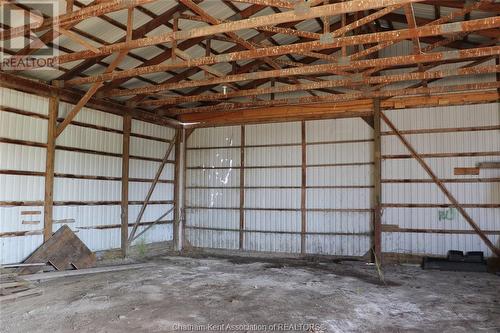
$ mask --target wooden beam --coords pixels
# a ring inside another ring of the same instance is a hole
[[[163,23],[168,21],[176,12],[182,12],[185,7],[177,5],[157,17],[136,30],[135,36],[139,36],[143,37],[146,33],[153,30]],[[163,52],[141,64],[137,68],[160,64],[171,58],[172,52],[168,49]],[[246,9],[230,17],[231,20],[245,18],[254,15],[264,8],[260,6],[251,6]],[[187,40],[177,45],[177,50],[186,50],[203,41],[204,37],[201,37],[196,39]],[[196,68],[191,68],[167,80],[168,82],[179,81],[192,75],[199,70]],[[129,77],[111,82],[105,87],[104,91],[118,86],[123,84],[129,80]],[[144,98],[138,95],[135,99],[140,98]],[[148,24],[151,22],[155,24]]]
[[[191,108],[189,110],[189,114],[211,112],[217,111],[224,112],[236,110],[255,109],[274,106],[288,105],[298,107],[305,104],[313,104],[341,102],[358,100],[366,98],[384,98],[403,96],[425,95],[429,96],[434,95],[442,100],[443,105],[449,103],[440,94],[454,92],[465,92],[497,89],[500,85],[500,82],[483,82],[485,83],[455,85],[449,86],[439,86],[397,89],[374,91],[349,93],[330,95],[308,97],[290,98],[286,98],[274,100],[262,100],[250,102],[230,103]],[[399,104],[394,105],[394,108],[402,108],[409,107],[404,100]],[[463,95],[461,99],[463,104],[473,104],[474,100],[471,99],[471,103],[468,103],[467,95]],[[187,109],[170,109],[171,112],[184,111]],[[317,108],[322,108],[319,104]]]
[[[163,214],[154,221],[148,224],[145,229],[144,228],[141,232],[134,236],[135,235],[131,235],[130,243],[137,239],[145,233],[151,228],[155,225],[156,225],[162,221],[162,219],[169,215],[171,212],[175,210],[175,205],[174,205]],[[139,225],[141,224],[140,222]],[[136,226],[135,224],[134,227]]]
[[[500,162],[482,162],[477,164],[477,168],[484,169],[500,169]]]
[[[485,234],[466,211],[444,184],[437,176],[409,142],[399,131],[396,127],[382,111],[380,114],[381,118],[397,136],[402,143],[430,177],[451,203],[452,206],[457,209],[460,213],[486,245],[495,255],[500,256],[500,251]]]
[[[330,73],[333,71],[349,71],[375,67],[383,67],[384,69],[395,66],[412,65],[419,63],[431,63],[445,61],[450,62],[492,56],[500,54],[500,46],[491,46],[472,49],[438,52],[425,54],[397,56],[382,58],[351,61],[347,63],[310,65],[299,67],[240,74],[227,75],[221,78],[215,78],[163,84],[130,89],[115,89],[106,93],[107,96],[126,96],[140,94],[145,94],[176,89],[192,88],[194,87],[238,82],[250,80],[266,79],[284,77],[325,73]],[[359,78],[352,77],[351,81],[373,80],[367,83],[377,83],[377,78],[369,78],[364,75]],[[328,86],[328,82],[315,83],[320,87],[323,85]],[[408,77],[419,74],[407,73]],[[453,73],[451,70],[446,73]],[[425,76],[430,74],[420,74]]]
[[[282,23],[300,21],[330,15],[362,11],[395,5],[423,1],[421,0],[365,0],[363,1],[351,1],[312,8],[304,13],[297,13],[294,11],[255,17],[228,23],[224,23],[212,26],[197,28],[162,34],[157,36],[147,37],[126,42],[117,43],[99,48],[100,52],[97,54],[91,51],[84,51],[58,56],[53,58],[55,62],[60,64],[68,62],[96,57],[116,52],[171,42],[174,40],[184,40],[230,32],[270,25],[276,25]]]
[[[26,31],[31,31],[35,32],[42,31],[58,26],[65,26],[75,24],[89,18],[100,16],[107,13],[116,11],[149,3],[156,1],[157,0],[111,0],[107,1],[100,1],[93,5],[84,8],[77,11],[73,11],[56,17],[43,20],[42,24],[33,24],[16,27],[3,31],[0,36],[2,40],[6,40],[26,35]]]
[[[480,171],[480,169],[479,168],[463,167],[456,167],[458,168],[454,168],[454,175],[479,175]]]
[[[182,199],[182,216],[183,216],[182,220],[181,239],[182,245],[181,249],[184,249],[184,244],[188,244],[186,237],[186,225],[188,220],[188,216],[186,208],[188,200],[187,189],[187,177],[188,155],[188,141],[190,137],[195,130],[195,128],[184,128],[182,134],[183,132],[183,141],[184,143],[182,147],[182,194],[183,192]]]
[[[95,82],[75,106],[68,114],[65,118],[63,122],[57,127],[56,136],[57,138],[71,122],[97,91],[100,88],[104,85],[104,82]],[[120,52],[106,68],[105,73],[112,72],[123,60],[128,52]],[[131,11],[129,11],[129,20],[133,17],[130,15]],[[127,38],[131,36],[129,34]],[[131,24],[133,22],[128,22]]]
[[[212,25],[218,25],[224,22],[215,18],[196,4],[191,0],[179,0],[181,3],[195,13],[199,15],[207,22]],[[234,32],[227,32],[226,34],[230,39],[230,40],[239,45],[240,45],[246,49],[251,50],[255,50],[256,46],[244,39],[240,37]],[[265,62],[273,68],[277,69],[282,68],[269,58],[264,58],[264,62]],[[175,39],[173,43],[175,43]]]
[[[128,223],[129,189],[129,166],[130,144],[131,122],[132,118],[128,113],[123,116],[123,133],[122,140],[123,138],[122,149],[122,162],[121,199],[121,246],[122,256],[126,257],[127,250],[128,230]]]
[[[242,250],[244,249],[244,241],[245,219],[245,213],[244,209],[245,203],[245,127],[246,126],[242,125],[240,134],[241,138],[240,151],[240,170],[239,168],[240,177],[239,192],[240,190],[239,215],[239,249]]]
[[[381,120],[380,116],[381,112],[381,106],[380,99],[373,99],[373,109],[374,145],[374,156],[373,182],[374,180],[373,199],[374,208],[373,217],[373,250],[374,262],[380,264],[382,263],[381,249],[382,243],[382,234],[381,230],[382,222],[381,220],[382,216],[382,188],[381,183],[382,173],[381,150]]]
[[[305,255],[307,251],[306,246],[307,220],[306,202],[307,188],[306,190],[307,182],[306,178],[307,174],[307,156],[306,133],[306,122],[302,120],[301,125],[301,254]]]
[[[99,49],[84,38],[69,30],[58,26],[54,27],[55,32],[56,32],[63,35],[67,37],[73,41],[96,53],[98,53]]]
[[[175,155],[174,176],[174,204],[175,208],[174,213],[173,236],[174,249],[180,252],[181,248],[180,233],[179,234],[182,212],[181,208],[182,206],[181,193],[183,184],[182,179],[182,144],[184,140],[184,129],[180,129],[181,133],[179,136],[179,140],[175,143],[174,157]]]
[[[65,118],[62,123],[57,126],[56,132],[55,136],[58,137],[64,130],[73,120],[80,111],[87,103],[97,91],[103,84],[102,82],[98,83],[94,83],[92,86],[72,109]]]
[[[373,116],[373,105],[371,99],[362,98],[357,100],[332,103],[289,105],[253,108],[215,113],[211,111],[197,113],[183,114],[179,116],[179,120],[188,123],[196,123],[198,127],[220,125],[262,123],[271,122],[292,121],[339,118]],[[495,103],[499,101],[500,95],[495,91],[484,92],[477,92],[445,94],[433,96],[426,95],[418,96],[397,97],[382,101],[381,106],[383,110],[399,108],[416,108],[474,104]]]
[[[370,77],[361,77],[357,79],[350,77],[344,79],[320,81],[318,82],[294,84],[275,87],[271,87],[252,89],[248,89],[223,93],[215,93],[166,98],[154,100],[145,100],[138,105],[147,106],[175,105],[200,101],[214,101],[247,96],[263,95],[277,93],[288,93],[292,92],[324,88],[345,87],[350,88],[373,84],[382,84],[386,85],[392,83],[418,80],[443,78],[456,76],[475,75],[495,73],[500,71],[500,65],[496,66],[483,66],[462,68],[454,70],[445,70],[421,72],[416,72]],[[177,113],[182,113],[181,109],[177,108]],[[185,112],[191,112],[189,109]]]
[[[74,0],[66,0],[66,14],[68,14],[72,13],[74,8],[73,9],[74,5]]]
[[[181,62],[149,66],[105,74],[96,75],[85,78],[74,79],[65,82],[65,84],[72,85],[77,85],[103,81],[112,80],[140,75],[166,71],[180,68],[184,68],[243,60],[255,59],[288,54],[295,54],[313,50],[319,50],[336,48],[344,46],[385,42],[403,40],[414,37],[437,36],[444,34],[453,34],[489,28],[500,27],[500,17],[490,17],[488,18],[437,25],[430,25],[424,26],[414,29],[404,29],[336,38],[332,38],[332,41],[315,41],[285,45],[275,46],[243,51],[222,54],[209,57],[203,57]],[[414,63],[418,63],[420,57],[425,59],[425,55],[417,55]],[[66,56],[71,56],[77,53],[73,53]],[[261,78],[257,75],[254,79]],[[343,60],[347,62],[348,58]]]
[[[47,121],[48,127],[47,136],[46,157],[45,180],[44,203],[44,229],[43,234],[45,243],[52,235],[53,207],[54,170],[55,158],[56,130],[59,105],[59,98],[57,94],[53,94],[49,100],[49,117]]]
[[[0,71],[0,87],[3,87],[41,96],[50,98],[53,94],[57,94],[61,100],[69,103],[76,104],[81,99],[84,94],[70,90],[52,86],[40,81],[25,78],[15,75]],[[105,112],[122,116],[125,111],[130,113],[133,118],[147,122],[176,127],[180,127],[180,123],[176,120],[165,117],[160,117],[154,114],[130,108],[121,103],[117,102],[94,98],[93,97],[87,104],[88,107]]]
[[[235,2],[247,3],[257,5],[272,7],[288,9],[295,9],[297,4],[292,1],[284,0],[231,0]]]

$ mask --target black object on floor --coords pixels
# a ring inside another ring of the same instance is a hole
[[[423,258],[422,267],[424,269],[432,269],[446,271],[456,271],[479,272],[487,272],[487,264],[484,258],[483,252],[477,251],[472,252],[468,252],[464,255],[462,251],[449,250],[446,258],[426,257]]]

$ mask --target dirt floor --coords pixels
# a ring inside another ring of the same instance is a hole
[[[156,267],[143,269],[56,279],[40,283],[44,295],[0,305],[0,332],[158,332],[216,330],[250,332],[267,330],[280,331],[341,332],[500,332],[500,277],[491,274],[426,271],[410,266],[389,266],[384,269],[386,285],[379,280],[375,267],[361,262],[317,263],[302,261],[288,261],[284,264],[277,261],[257,262],[253,259],[220,259],[164,256],[152,259]]]

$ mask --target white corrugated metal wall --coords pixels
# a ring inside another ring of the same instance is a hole
[[[385,111],[387,116],[400,130],[413,132],[402,132],[418,153],[427,155],[426,161],[438,177],[445,180],[445,185],[460,203],[467,205],[466,210],[494,243],[499,247],[500,223],[500,169],[481,169],[479,176],[466,176],[454,175],[454,167],[473,167],[482,162],[500,161],[500,104],[479,105]],[[382,171],[382,194],[384,206],[382,219],[385,230],[399,229],[399,232],[384,232],[382,242],[384,252],[444,255],[450,249],[466,251],[483,251],[488,255],[492,255],[490,251],[456,210],[446,206],[450,203],[435,184],[429,181],[429,177],[415,159],[409,157],[409,153],[396,136],[385,132],[382,138],[382,152],[383,156]],[[388,127],[383,123],[383,131],[388,131]]]
[[[95,110],[84,108],[56,141],[54,192],[54,231],[66,223],[93,251],[120,248],[120,223],[122,132],[122,117]],[[0,93],[0,203],[0,263],[20,262],[42,243],[45,157],[45,145],[47,138],[48,99],[8,89],[1,88]],[[130,159],[129,222],[133,224],[149,187],[150,183],[174,133],[174,129],[133,120],[130,149]],[[173,152],[152,197],[155,204],[148,207],[142,221],[153,221],[171,207],[173,198]],[[171,216],[167,216],[164,221],[146,233],[141,241],[148,243],[172,239]],[[64,117],[71,107],[68,103],[60,103],[59,118]]]
[[[185,209],[186,229],[186,241],[185,246],[234,249],[238,249],[239,233],[231,230],[237,230],[239,226],[239,208],[240,146],[241,138],[240,127],[220,127],[207,129],[197,129],[192,133],[187,142],[189,147],[186,156],[186,205]]]
[[[240,168],[241,150],[241,126],[196,129],[188,140],[187,179],[187,239],[191,246],[212,248],[239,249],[240,201],[240,171],[244,173],[244,228],[242,250],[254,251],[301,253],[301,122],[286,123],[245,126],[244,169]],[[373,155],[373,129],[361,119],[305,121],[306,157],[306,237],[304,253],[361,256],[369,251],[371,244],[372,221]],[[384,111],[420,153],[429,154],[425,159],[460,202],[466,204],[467,210],[495,244],[499,245],[500,225],[500,171],[496,169],[482,169],[479,176],[454,176],[454,167],[475,167],[478,162],[500,161],[500,110],[498,104]],[[382,250],[386,253],[444,255],[450,249],[491,253],[462,217],[449,204],[445,197],[409,153],[395,135],[391,135],[384,124],[382,133],[383,229]]]
[[[372,130],[362,119],[305,121],[306,169],[306,228],[305,254],[364,255],[370,247],[371,198]],[[54,229],[66,222],[93,251],[119,247],[121,154],[121,117],[85,108],[58,140],[56,158]],[[389,117],[405,134],[420,153],[432,154],[426,160],[461,202],[467,204],[467,210],[495,243],[499,243],[500,197],[499,171],[482,169],[480,176],[454,176],[454,167],[472,167],[481,162],[498,161],[500,157],[500,112],[498,103],[483,105],[387,111]],[[301,253],[301,122],[289,123],[245,126],[244,171],[244,229],[241,248],[245,250]],[[2,263],[21,261],[42,242],[44,169],[48,99],[1,88],[0,137],[0,255]],[[489,251],[461,217],[447,206],[447,201],[394,135],[383,133],[383,251],[412,254],[445,254],[448,249]],[[188,140],[187,165],[187,239],[192,246],[233,249],[240,248],[240,183],[242,126],[196,129]],[[130,224],[134,221],[161,158],[174,134],[173,129],[134,120],[132,124],[130,182]],[[146,210],[143,221],[153,221],[168,209],[173,198],[173,155],[152,198],[157,203]],[[169,216],[144,236],[147,242],[173,239]],[[60,117],[68,111],[69,105],[62,103]]]
[[[386,111],[387,116],[402,130],[412,130],[406,136],[419,153],[431,154],[426,161],[439,178],[446,179],[445,185],[460,202],[468,205],[466,210],[495,244],[499,247],[500,223],[500,193],[499,170],[481,170],[480,176],[454,176],[454,167],[475,167],[477,163],[489,161],[500,161],[500,108],[499,103],[493,104]],[[449,203],[443,194],[429,178],[417,161],[408,157],[409,153],[395,135],[384,135],[382,142],[382,153],[386,155],[382,164],[382,171],[385,182],[382,187],[383,202],[385,206],[382,219],[384,230],[392,230],[396,228],[401,232],[383,232],[382,251],[403,254],[427,254],[444,255],[450,249],[466,251],[483,251],[489,256],[491,252],[471,229],[469,225],[457,211],[445,206]],[[456,85],[483,82],[493,82],[497,80],[495,72],[490,74],[448,78],[429,82],[429,86]],[[412,41],[403,41],[380,51],[382,56],[394,56],[412,53]],[[467,66],[469,62],[437,65],[433,70],[446,70]],[[409,72],[412,68],[383,71],[387,74]],[[482,66],[495,65],[495,58],[483,63]],[[414,81],[398,84],[399,87],[405,87],[418,82]],[[387,127],[383,122],[383,130],[388,131]],[[436,51],[449,49],[437,47]],[[497,129],[485,130],[485,126]],[[471,156],[478,152],[482,156]],[[427,129],[439,129],[432,132]],[[400,159],[397,155],[406,155]],[[432,207],[438,205],[445,207]]]
[[[45,146],[47,135],[48,100],[44,98],[33,96],[0,87],[0,99],[3,110],[9,107],[23,110],[29,112],[29,117],[9,112],[0,111],[0,170],[7,171],[0,174],[0,201],[5,202],[0,208],[0,257],[0,263],[7,263],[18,262],[27,256],[42,243],[43,217],[44,181],[43,176],[17,175],[9,171],[31,171],[35,174],[45,172]],[[26,231],[27,236],[2,237],[21,230]]]
[[[186,232],[187,240],[191,246],[213,248],[238,249],[253,251],[360,256],[369,251],[372,213],[371,205],[372,129],[361,119],[306,121],[303,129],[300,122],[281,123],[244,126],[245,139],[241,140],[242,126],[196,129],[187,141],[187,223]],[[306,146],[305,175],[305,237],[301,240],[302,224],[302,143]],[[243,224],[242,241],[240,245],[240,172],[244,174]],[[241,168],[242,142],[244,142],[244,168]]]
[[[301,249],[301,164],[302,160],[301,147],[301,122],[296,122],[288,123],[245,126],[245,173],[244,224],[246,230],[266,231],[268,232],[245,232],[243,249],[253,251],[300,253]],[[280,233],[269,233],[276,231]]]
[[[372,216],[373,164],[373,129],[363,120],[359,118],[326,120],[306,122],[307,150],[307,208],[310,209],[307,214],[307,222],[308,232],[331,233],[331,235],[309,235],[306,242],[309,253],[362,256],[370,250],[371,244]]]

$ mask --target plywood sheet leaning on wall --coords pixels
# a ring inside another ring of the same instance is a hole
[[[46,263],[51,265],[57,270],[77,269],[94,267],[96,262],[95,254],[78,238],[68,226],[64,225],[55,232],[50,239],[49,239],[36,250],[26,259],[24,263]],[[18,273],[23,274],[29,274],[36,273],[40,267],[32,266],[19,268]]]

